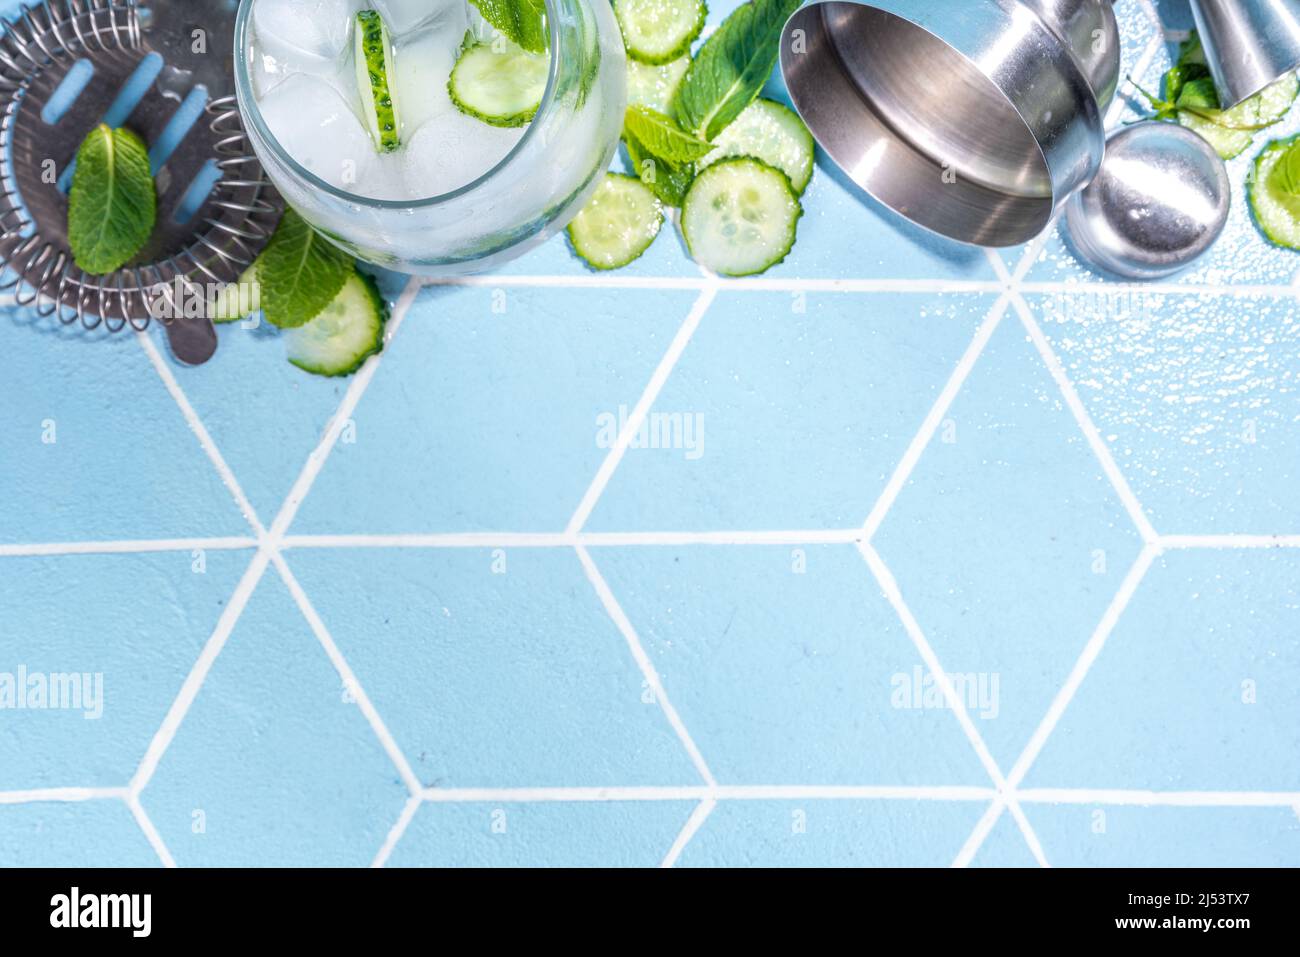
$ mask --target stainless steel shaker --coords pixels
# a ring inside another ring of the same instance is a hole
[[[1104,155],[1103,109],[1115,92],[1119,65],[1118,27],[1108,0],[875,0],[871,3],[831,0],[803,7],[788,20],[782,37],[781,68],[792,100],[820,145],[847,174],[877,200],[934,232],[962,242],[984,246],[1008,246],[1028,241],[1047,225],[1060,204],[1095,177]]]

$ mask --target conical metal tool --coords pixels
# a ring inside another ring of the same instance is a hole
[[[1300,67],[1300,0],[1191,0],[1191,6],[1208,63],[1224,109],[1234,106],[1258,92],[1288,72]]]

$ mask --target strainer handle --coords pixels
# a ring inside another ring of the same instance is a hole
[[[177,318],[160,324],[166,331],[171,349],[176,359],[187,365],[201,365],[210,359],[216,351],[218,342],[215,328],[212,322],[205,318]]]

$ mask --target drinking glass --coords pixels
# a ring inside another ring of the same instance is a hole
[[[236,18],[234,73],[239,106],[252,146],[271,181],[290,205],[330,240],[361,260],[398,271],[433,276],[456,276],[485,270],[519,256],[554,235],[581,209],[600,181],[618,145],[626,102],[625,54],[619,29],[608,0],[545,0],[551,46],[549,77],[538,111],[518,143],[495,165],[470,183],[446,193],[419,200],[379,200],[349,192],[322,179],[297,162],[272,135],[254,96],[252,7],[258,0],[242,0]]]

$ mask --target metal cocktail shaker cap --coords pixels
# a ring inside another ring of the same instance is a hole
[[[1192,0],[1192,8],[1209,67],[1222,105],[1226,108],[1236,105],[1300,65],[1300,0]]]
[[[818,142],[849,177],[879,201],[926,228],[958,241],[984,246],[1009,246],[1028,241],[1046,226],[1061,203],[1095,176],[1104,156],[1103,106],[1114,96],[1119,70],[1118,28],[1108,0],[828,0],[800,8],[788,21],[782,34],[781,67],[792,100]]]

